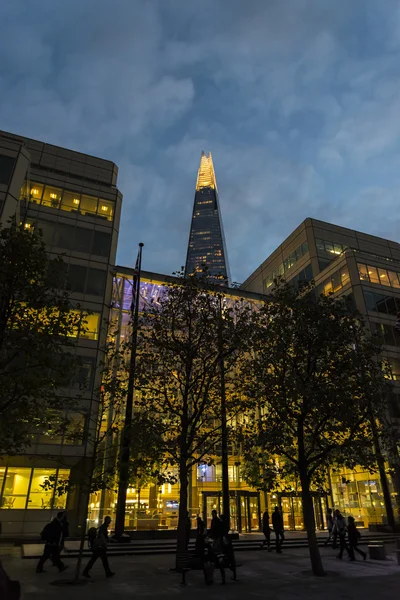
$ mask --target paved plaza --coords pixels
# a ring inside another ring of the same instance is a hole
[[[56,580],[71,578],[76,559],[65,561],[70,567],[61,576],[48,562],[46,572],[40,576],[35,573],[36,561],[20,558],[18,550],[14,548],[12,557],[9,551],[3,550],[3,563],[10,576],[21,581],[24,600],[49,600],[53,598],[59,600],[85,600],[89,597],[98,600],[138,599],[157,598],[168,600],[173,598],[194,599],[207,596],[207,600],[215,598],[244,598],[272,598],[277,600],[308,599],[336,600],[341,599],[385,600],[400,597],[400,568],[395,560],[394,547],[388,546],[389,557],[387,561],[358,561],[351,563],[345,558],[341,561],[336,558],[336,552],[329,548],[320,549],[328,576],[319,579],[311,575],[307,549],[288,549],[278,556],[275,552],[259,551],[237,552],[237,562],[241,565],[238,571],[238,582],[233,582],[228,574],[226,587],[220,586],[220,572],[215,572],[214,585],[210,587],[205,585],[202,572],[190,571],[187,576],[187,587],[180,587],[180,575],[168,571],[174,564],[174,556],[135,556],[113,557],[109,560],[116,575],[113,579],[105,579],[100,561],[94,566],[90,582],[82,587],[57,587],[51,584]]]

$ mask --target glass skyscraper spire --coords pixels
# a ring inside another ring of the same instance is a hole
[[[208,156],[202,152],[197,178],[196,188],[185,270],[186,276],[202,270],[205,264],[208,269],[208,274],[212,277],[219,280],[224,284],[230,285],[230,273],[219,203],[217,186],[211,153]]]

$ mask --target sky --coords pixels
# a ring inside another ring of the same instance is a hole
[[[138,242],[144,242],[143,268],[168,275],[185,263],[197,172],[201,151],[212,151],[233,281],[242,282],[308,216],[398,241],[400,230],[400,0],[123,0],[2,0],[0,7],[0,129],[112,160],[119,166],[118,186],[124,195],[117,260],[120,265],[134,265]]]

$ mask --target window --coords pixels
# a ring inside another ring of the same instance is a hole
[[[75,446],[82,445],[83,441],[85,425],[85,417],[83,414],[76,412],[69,412],[67,415],[68,422],[65,428],[64,432],[63,441],[64,445],[73,445]]]
[[[390,358],[389,361],[390,367],[392,372],[392,376],[393,380],[400,380],[400,360],[392,358]]]
[[[377,283],[379,284],[380,282],[377,270],[375,267],[369,266],[368,267],[368,272],[369,278],[372,283]]]
[[[49,185],[44,186],[43,184],[36,182],[32,182],[29,197],[31,202],[63,210],[69,212],[74,212],[78,214],[97,216],[105,220],[112,221],[114,214],[114,202],[111,200],[99,199],[95,196],[90,195],[70,190],[65,190]]]
[[[327,295],[340,291],[346,284],[350,282],[350,278],[348,268],[346,265],[337,271],[330,277],[325,280],[316,287],[316,291],[318,295],[321,294]]]
[[[93,383],[94,371],[95,366],[94,362],[94,358],[86,357],[80,357],[80,364],[77,366],[76,371],[72,379],[71,383],[73,387],[78,388],[84,391],[91,391]]]
[[[389,414],[391,418],[400,419],[400,398],[399,394],[393,392],[388,395],[388,404]]]
[[[86,293],[89,294],[99,296],[104,296],[106,284],[107,275],[107,271],[93,268],[89,268],[86,289]]]
[[[53,488],[46,490],[41,487],[47,479],[51,481],[56,478],[56,469],[47,469],[35,468],[33,472],[27,508],[30,509],[51,509],[54,491]]]
[[[340,268],[340,271],[342,286],[346,285],[350,280],[350,278],[348,268],[347,266]]]
[[[308,250],[308,244],[306,241],[293,252],[271,273],[269,273],[264,281],[264,285],[265,289],[269,288],[273,284],[274,280],[280,277],[284,276],[285,272],[292,268],[295,264]],[[310,278],[306,280],[309,280],[312,278],[312,274]]]
[[[393,297],[375,293],[367,291],[364,291],[364,297],[366,305],[367,310],[373,312],[380,312],[386,314],[396,315],[398,310],[400,310],[400,300]]]
[[[378,272],[380,283],[383,285],[390,285],[389,279],[388,277],[388,273],[385,269],[379,268],[378,267]]]
[[[40,204],[43,192],[44,186],[43,184],[32,182],[30,192],[30,200],[31,202]]]
[[[333,292],[333,288],[331,279],[328,279],[323,285],[323,293],[324,295],[328,295]]]
[[[319,250],[331,253],[336,255],[340,255],[346,248],[344,245],[333,241],[324,240],[316,238],[316,240],[315,238],[317,250]]]
[[[82,194],[81,202],[80,205],[80,209],[83,214],[95,214],[97,211],[97,198],[93,197],[94,196],[84,195]]]
[[[397,273],[392,271],[388,271],[388,274],[390,285],[395,288],[400,288],[399,278]]]
[[[332,284],[333,292],[335,292],[339,291],[342,287],[342,283],[340,271],[336,271],[332,276]]]
[[[51,186],[46,185],[43,195],[42,202],[43,205],[52,207],[53,208],[59,208],[61,200],[62,190],[58,188]]]
[[[99,198],[98,214],[108,219],[112,218],[113,212],[113,203],[106,200],[100,199]]]
[[[61,223],[57,223],[54,233],[53,241],[53,245],[60,248],[66,249],[70,250],[73,241],[74,231],[74,226]]]
[[[70,264],[69,266],[66,287],[69,290],[76,293],[84,293],[85,291],[86,277],[87,269],[85,266]]]
[[[0,155],[0,184],[7,185],[9,184],[13,171],[15,162],[16,162],[15,158],[8,156],[4,155]]]
[[[92,250],[92,254],[105,257],[109,257],[111,239],[111,235],[105,232],[98,231],[94,231]]]
[[[367,266],[364,264],[360,264],[359,262],[358,266],[359,276],[360,280],[364,281],[369,281],[369,278]]]
[[[325,249],[324,241],[321,239],[317,239],[316,237],[316,246],[318,250],[320,250],[324,251]]]
[[[54,500],[53,501],[53,508],[57,510],[65,510],[66,507],[67,495],[66,493],[59,495],[57,492],[57,488],[61,489],[61,488],[65,489],[65,485],[68,483],[70,472],[68,469],[59,469],[57,475],[57,482]]]
[[[80,252],[87,254],[90,254],[92,246],[93,230],[81,227],[76,227],[75,232],[73,244],[71,248],[73,251]]]
[[[9,467],[6,474],[2,498],[1,507],[11,509],[25,509],[26,505],[29,486],[31,473],[31,468],[13,468]]]
[[[82,313],[83,318],[85,322],[83,326],[87,331],[82,331],[78,336],[82,338],[87,339],[97,340],[98,336],[98,331],[99,325],[100,315],[96,313],[90,315],[86,315]]]
[[[61,206],[62,210],[67,211],[74,212],[78,212],[80,207],[80,201],[81,195],[77,192],[68,191],[64,191]]]

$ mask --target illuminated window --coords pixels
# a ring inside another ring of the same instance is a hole
[[[84,214],[95,214],[97,211],[97,198],[92,196],[82,194],[82,196],[80,206],[81,212]]]
[[[62,189],[51,186],[46,185],[43,195],[42,204],[54,208],[59,208],[61,199]]]
[[[111,201],[106,200],[100,198],[99,203],[98,211],[98,215],[106,219],[111,221],[113,217],[114,209],[114,203]]]
[[[44,185],[37,183],[32,183],[32,186],[30,190],[30,201],[36,203],[40,203],[42,197]]]
[[[41,487],[48,479],[51,481],[50,477],[55,479],[56,475],[56,469],[40,469],[34,468],[33,473],[27,507],[29,509],[51,509],[54,491],[52,488],[45,490]]]
[[[370,281],[369,280],[369,278],[367,266],[364,264],[358,264],[358,268],[360,280]]]
[[[98,340],[98,332],[100,317],[99,313],[93,313],[95,314],[87,315],[83,314],[83,318],[85,322],[82,326],[88,331],[81,332],[80,337],[87,339]]]
[[[368,272],[369,278],[372,283],[380,283],[380,281],[376,267],[368,266]]]
[[[64,191],[62,199],[61,208],[62,210],[69,211],[78,212],[80,203],[80,194],[75,192],[68,191]]]
[[[399,288],[400,288],[399,278],[397,273],[390,271],[388,271],[389,280],[392,287]]]
[[[347,266],[340,268],[341,279],[343,287],[350,279],[348,268]]]
[[[16,468],[8,467],[3,490],[1,507],[9,509],[25,509],[26,505],[29,486],[31,473],[31,468]]]
[[[390,285],[389,277],[388,276],[388,272],[384,269],[378,268],[378,273],[381,285]]]
[[[328,295],[333,292],[333,288],[331,278],[324,283],[323,291],[324,295]]]

